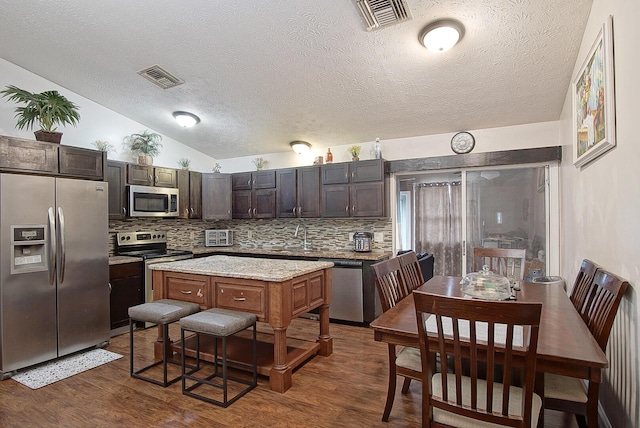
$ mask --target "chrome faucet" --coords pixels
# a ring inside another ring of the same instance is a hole
[[[300,226],[302,226],[304,235],[304,239],[303,244],[302,246],[303,250],[310,250],[310,246],[308,245],[307,238],[307,231],[306,226],[299,224],[298,224],[294,233],[294,237],[298,237]]]

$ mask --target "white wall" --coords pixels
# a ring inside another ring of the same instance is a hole
[[[476,143],[472,153],[554,146],[558,146],[559,122],[558,121],[476,130],[469,130],[474,135]],[[393,160],[454,155],[450,147],[451,138],[455,133],[433,135],[385,140],[381,138],[383,159]],[[351,145],[325,147],[313,147],[309,153],[302,155],[298,155],[293,152],[266,154],[262,156],[269,161],[268,169],[296,166],[311,165],[315,156],[323,156],[325,163],[327,149],[330,148],[333,155],[333,162],[344,162],[352,160],[346,149]],[[251,162],[256,156],[220,160],[224,172],[237,172],[255,169]],[[360,160],[373,159],[373,141],[361,143]]]
[[[638,43],[640,39],[640,2],[636,0],[594,0],[574,72],[581,66],[607,16],[613,14],[614,26],[615,74],[617,146],[581,170],[572,165],[572,148],[571,87],[568,91],[561,120],[561,138],[564,160],[561,166],[561,276],[574,279],[582,259],[588,258],[630,281],[631,287],[623,300],[616,319],[607,351],[610,365],[601,388],[601,402],[613,427],[640,427],[640,401],[638,349],[638,316],[637,289],[640,277],[640,185],[640,137],[637,129],[640,109],[637,99],[640,89],[637,71],[640,66]]]
[[[65,89],[43,78],[0,58],[0,91],[8,85],[13,85],[32,92],[40,92],[50,90],[56,90],[79,106],[80,120],[77,127],[66,127],[57,129],[64,134],[60,144],[95,149],[91,142],[98,140],[106,140],[116,147],[117,152],[108,154],[110,159],[126,161],[134,161],[123,143],[123,138],[128,135],[148,129],[143,125],[127,118],[90,100]],[[192,160],[191,169],[196,171],[210,172],[216,160],[163,135],[161,154],[154,161],[154,165],[174,168],[178,168],[177,159],[184,157]],[[16,130],[14,109],[20,105],[1,97],[0,102],[0,135],[5,135],[34,140],[33,130]],[[183,132],[190,132],[187,128]]]

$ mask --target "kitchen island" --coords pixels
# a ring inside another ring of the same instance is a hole
[[[269,377],[271,390],[283,393],[292,386],[292,371],[314,355],[329,356],[332,352],[333,341],[329,333],[329,305],[331,301],[332,263],[295,260],[281,260],[218,255],[206,257],[151,265],[153,272],[153,289],[154,300],[166,298],[198,303],[204,309],[215,307],[254,313],[260,322],[268,323],[272,334],[260,334],[258,373]],[[287,329],[292,319],[319,307],[319,334],[315,341],[294,339],[287,341]],[[245,351],[248,340],[241,338],[229,350],[230,358],[241,361],[250,354]],[[155,352],[159,355],[163,345],[176,347],[168,337],[164,342],[161,337]],[[212,348],[205,356],[212,358],[213,352]]]

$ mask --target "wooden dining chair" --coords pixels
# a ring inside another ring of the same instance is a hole
[[[589,382],[587,387],[584,380],[570,377],[552,374],[545,374],[545,408],[574,413],[580,427],[596,426],[598,418],[598,406],[599,384],[595,382]],[[605,351],[615,317],[622,298],[629,284],[626,280],[599,268],[594,275],[592,289],[589,297],[584,306],[585,321],[589,329],[603,351]]]
[[[484,265],[488,265],[491,271],[507,277],[511,276],[521,281],[524,279],[526,260],[526,249],[487,248],[481,247],[473,248],[474,271],[477,272],[481,271]]]
[[[539,327],[542,303],[488,301],[441,296],[418,291],[413,291],[420,345],[423,378],[422,427],[459,427],[490,426],[536,427],[542,404],[541,398],[533,392]],[[432,372],[435,353],[454,362],[453,367],[439,372]],[[479,377],[477,366],[485,362],[488,369],[486,379]],[[461,362],[463,358],[470,360],[470,375],[464,376]],[[511,375],[514,369],[521,374],[519,387],[513,384],[516,377]],[[495,374],[502,375],[502,384],[494,380]]]
[[[597,270],[601,267],[588,259],[583,259],[580,269],[577,275],[572,289],[570,295],[570,299],[573,305],[586,322],[585,309],[586,304],[595,289],[593,286],[593,281]]]
[[[407,394],[412,379],[421,380],[421,370],[420,353],[418,349],[409,347],[396,348],[395,344],[388,344],[389,375],[388,382],[388,390],[382,421],[388,421],[393,404],[396,389],[397,375],[404,377],[402,393]],[[373,274],[383,310],[385,312],[407,296],[409,292],[405,285],[399,261],[396,257],[372,265]]]
[[[410,251],[397,256],[407,288],[411,291],[421,286],[424,282],[420,265],[415,251]]]

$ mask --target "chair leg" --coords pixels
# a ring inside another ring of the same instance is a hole
[[[576,414],[575,413],[575,417],[579,428],[586,428],[588,427],[586,419],[584,415]]]
[[[401,390],[403,394],[407,394],[409,390],[410,384],[412,379],[408,377],[405,377],[404,380],[402,388],[402,390]]]
[[[389,370],[388,389],[386,402],[385,407],[381,421],[388,422],[389,417],[392,408],[395,395],[396,385],[396,364],[395,366],[396,354],[395,345],[389,344],[388,348],[389,366]]]

